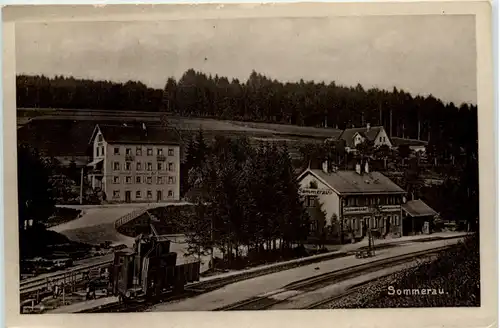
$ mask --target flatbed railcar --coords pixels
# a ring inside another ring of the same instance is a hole
[[[181,293],[184,289],[185,285],[192,282],[199,281],[200,275],[200,261],[194,261],[181,264],[177,264],[177,254],[174,252],[170,252],[170,242],[167,238],[160,236],[141,236],[137,238],[133,249],[119,250],[115,252],[114,260],[112,269],[111,282],[113,294],[118,297],[120,301],[125,302],[132,300],[153,300],[170,293],[172,294]]]

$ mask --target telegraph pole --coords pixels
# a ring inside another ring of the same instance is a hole
[[[80,190],[80,204],[83,204],[83,179],[84,175],[83,166],[81,169]]]
[[[213,227],[213,218],[211,215],[211,227],[210,231],[211,235],[211,260],[210,258],[212,269],[215,267],[214,262],[214,249],[213,242],[214,244]]]

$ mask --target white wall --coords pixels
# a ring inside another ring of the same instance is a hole
[[[332,191],[332,193],[328,195],[320,195],[316,197],[321,205],[322,210],[326,212],[326,218],[327,226],[332,224],[331,219],[333,214],[336,214],[338,219],[340,216],[340,202],[339,197],[336,193]],[[331,189],[311,174],[309,173],[302,178],[299,182],[299,188],[309,188],[311,181],[316,181],[319,189]]]
[[[359,144],[361,144],[364,140],[364,138],[359,134],[357,132],[354,138],[354,147],[355,147]]]
[[[374,141],[374,145],[377,147],[384,145],[387,145],[388,147],[392,147],[392,145],[388,136],[385,130],[385,129],[381,128],[375,140]]]

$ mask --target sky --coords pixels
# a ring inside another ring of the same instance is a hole
[[[189,67],[209,74],[236,78],[245,81],[253,70],[280,81],[314,80],[354,86],[360,83],[365,89],[373,87],[391,90],[395,87],[417,95],[431,94],[445,102],[476,104],[476,45],[474,16],[427,15],[423,16],[374,16],[311,18],[271,18],[126,22],[77,22],[23,23],[16,25],[16,68],[18,74],[44,74],[49,76],[60,75],[117,81],[139,80],[151,87],[163,88],[168,77],[179,78]]]

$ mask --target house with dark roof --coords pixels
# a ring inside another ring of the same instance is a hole
[[[403,235],[410,235],[429,234],[431,229],[430,225],[437,214],[437,212],[420,199],[416,200],[410,200],[402,205],[404,222],[403,227]]]
[[[402,235],[402,205],[405,201],[406,192],[387,177],[379,172],[371,172],[367,163],[363,166],[358,164],[355,171],[339,170],[332,168],[325,162],[322,169],[307,169],[298,177],[299,185],[299,192],[303,198],[305,206],[309,208],[320,206],[325,215],[324,222],[317,222],[314,218],[310,228],[313,235],[317,229],[326,229],[333,238],[338,237],[345,240],[350,238],[355,239],[363,239],[367,234],[368,230],[381,237],[390,235],[397,237]]]
[[[404,145],[409,147],[411,151],[418,152],[424,152],[426,151],[426,147],[429,143],[426,141],[414,139],[402,138],[396,137],[392,137],[391,140],[394,147],[398,147]]]
[[[397,237],[425,232],[424,226],[428,227],[436,212],[421,200],[415,200],[407,201],[406,196],[407,192],[382,173],[371,171],[368,162],[357,164],[355,171],[339,170],[325,161],[321,169],[307,169],[298,176],[299,192],[310,215],[311,220],[310,236],[327,235],[329,239],[339,241],[352,239],[357,240],[364,238],[369,231],[376,237],[386,238],[386,236]],[[325,215],[317,215],[321,212]]]
[[[88,144],[92,149],[92,161],[87,165],[89,169],[88,178],[92,187],[100,196],[102,201],[107,203],[132,202],[156,202],[177,201],[180,197],[180,138],[177,132],[158,126],[149,126],[138,124],[104,125],[96,124]]]
[[[373,127],[369,124],[366,125],[368,126],[359,128],[349,128],[344,130],[338,138],[345,141],[347,151],[354,151],[357,145],[363,143],[364,141],[368,141],[373,143],[375,147],[386,145],[391,148],[393,147],[392,143],[390,138],[386,132],[383,126],[373,126]]]

